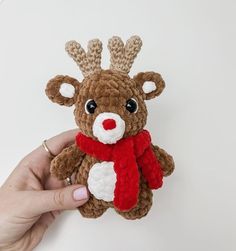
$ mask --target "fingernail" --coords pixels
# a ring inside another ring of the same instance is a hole
[[[79,188],[75,190],[74,189],[73,196],[74,200],[78,201],[80,200],[84,200],[88,198],[88,192],[86,187],[81,187]]]

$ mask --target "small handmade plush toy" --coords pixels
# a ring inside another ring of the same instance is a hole
[[[90,200],[78,209],[84,217],[93,218],[99,217],[110,207],[114,208],[119,214],[128,219],[137,219],[146,215],[151,207],[152,203],[152,189],[161,188],[163,176],[171,175],[174,169],[174,163],[172,157],[159,147],[152,144],[149,132],[144,129],[147,117],[147,112],[145,101],[156,97],[163,91],[165,84],[160,74],[153,72],[142,72],[131,78],[128,74],[135,58],[141,48],[142,42],[138,36],[132,36],[124,45],[120,37],[112,37],[108,43],[111,59],[110,70],[101,70],[101,61],[102,43],[97,39],[91,40],[88,44],[88,52],[84,51],[80,44],[75,41],[71,41],[66,44],[66,50],[78,65],[83,74],[84,78],[82,82],[68,76],[59,75],[50,80],[47,85],[46,93],[50,100],[59,104],[67,106],[75,105],[74,113],[76,122],[80,129],[74,144],[65,149],[51,161],[51,173],[62,181],[75,173],[76,183],[86,185],[90,193]]]

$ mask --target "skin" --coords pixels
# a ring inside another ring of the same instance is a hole
[[[20,161],[20,162],[0,188],[0,250],[5,251],[11,250],[24,251],[29,251],[36,247],[42,239],[45,232],[59,214],[64,210],[75,209],[87,202],[89,196],[86,187],[78,184],[77,185],[65,186],[65,183],[55,178],[50,175],[50,158],[44,148],[40,146]],[[78,130],[71,130],[49,139],[47,143],[49,150],[55,155],[59,154],[63,149],[73,143]],[[75,191],[79,191],[80,196],[76,195]]]

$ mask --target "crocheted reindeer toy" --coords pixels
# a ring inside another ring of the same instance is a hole
[[[152,189],[159,189],[162,185],[163,176],[169,176],[174,171],[174,163],[172,157],[159,147],[152,144],[149,132],[144,129],[147,118],[147,112],[145,101],[157,97],[163,91],[165,84],[160,74],[153,72],[142,72],[131,78],[128,74],[135,58],[143,45],[141,39],[137,36],[133,36],[124,44],[119,37],[112,37],[108,43],[111,59],[110,69],[106,70],[101,69],[101,60],[102,44],[98,39],[90,40],[87,52],[75,41],[71,41],[66,44],[66,51],[78,65],[83,74],[84,78],[81,82],[69,76],[58,75],[49,81],[46,88],[46,93],[50,100],[61,105],[70,106],[75,105],[74,116],[80,131],[76,137],[74,144],[65,149],[51,161],[51,174],[62,180],[75,174],[76,182],[87,186],[90,193],[90,198],[86,204],[79,208],[80,213],[86,218],[96,218],[100,216],[109,208],[113,208],[121,215],[127,219],[137,219],[146,215],[152,206]]]

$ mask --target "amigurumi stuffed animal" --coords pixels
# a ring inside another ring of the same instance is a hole
[[[173,158],[162,149],[152,144],[149,132],[144,129],[147,118],[147,112],[145,101],[160,95],[164,88],[165,84],[160,74],[153,72],[142,72],[131,78],[128,74],[135,58],[143,45],[141,39],[137,36],[133,36],[124,44],[119,37],[112,37],[108,43],[111,59],[110,69],[106,70],[101,69],[101,61],[102,43],[97,39],[91,40],[88,44],[88,52],[84,51],[80,44],[75,41],[71,41],[66,44],[66,51],[78,65],[83,74],[84,78],[81,82],[69,76],[58,75],[49,81],[46,88],[46,93],[50,100],[61,105],[70,106],[75,105],[74,116],[80,131],[76,137],[74,144],[65,149],[51,161],[51,173],[62,181],[75,173],[76,182],[87,186],[91,196],[87,203],[78,209],[84,217],[95,218],[101,216],[109,207],[113,208],[121,215],[127,219],[137,219],[146,215],[151,207],[152,203],[152,189],[161,188],[163,176],[171,175],[174,169]]]

